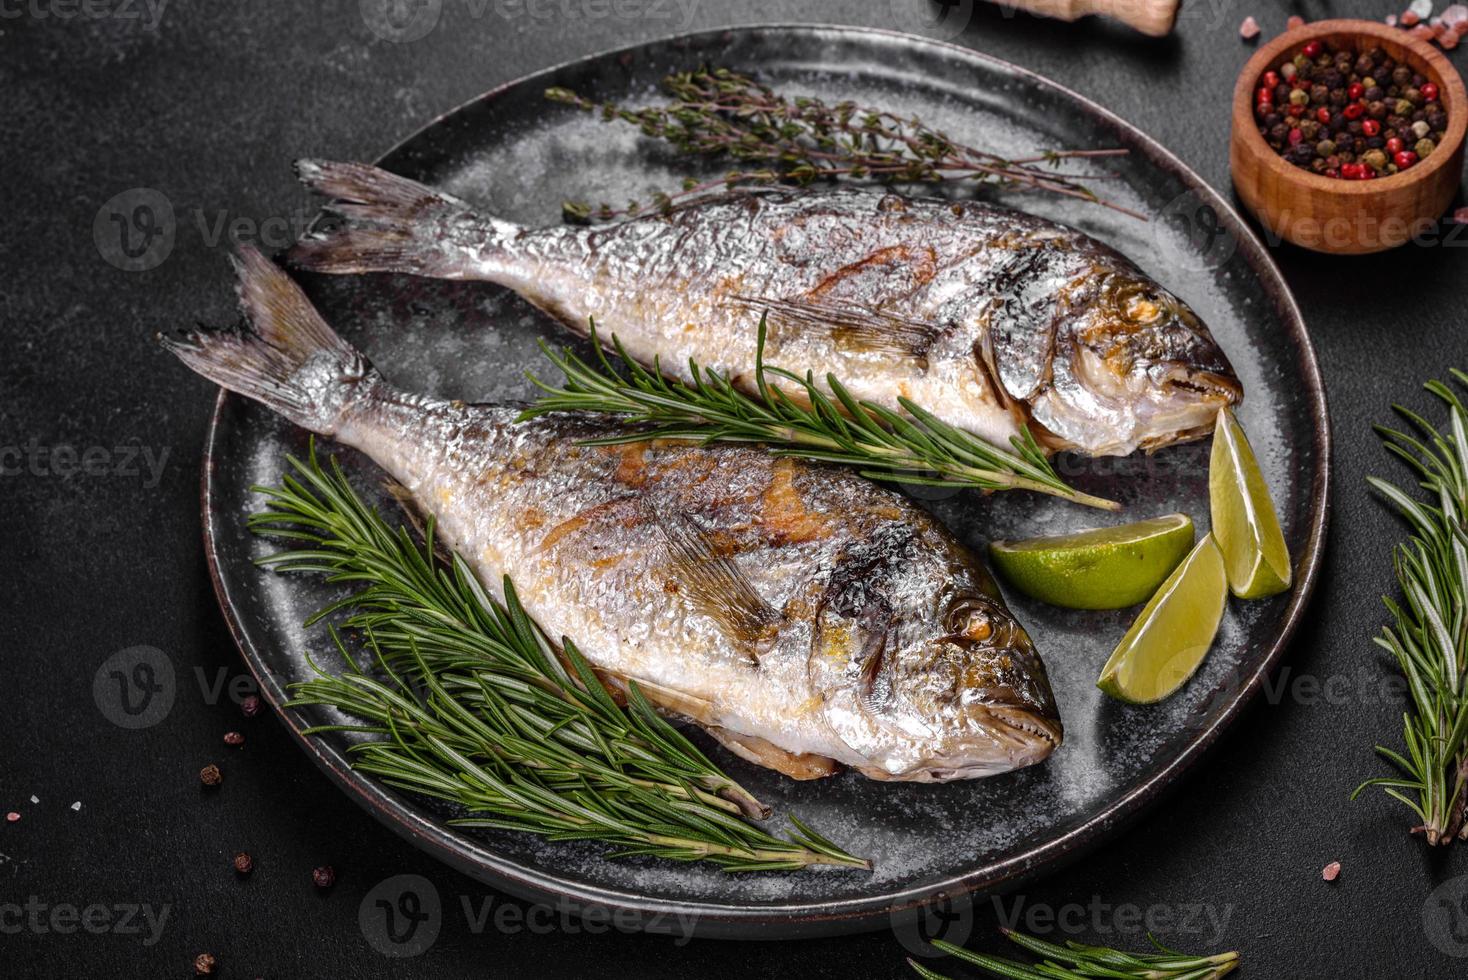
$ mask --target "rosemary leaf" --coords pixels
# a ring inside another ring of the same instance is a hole
[[[452,824],[540,834],[554,840],[594,840],[614,846],[620,854],[714,863],[729,871],[794,871],[820,864],[867,869],[870,863],[852,856],[793,817],[786,839],[766,832],[749,821],[770,813],[654,710],[634,683],[624,709],[613,700],[571,640],[554,645],[529,618],[508,578],[503,584],[504,602],[493,600],[460,556],[439,560],[431,522],[420,545],[405,527],[394,528],[356,495],[334,457],[325,469],[313,444],[307,461],[289,459],[292,472],[277,488],[256,487],[268,504],[248,520],[252,532],[288,540],[294,548],[262,558],[260,564],[285,572],[323,574],[329,581],[351,583],[353,594],[311,617],[345,611],[341,627],[363,635],[370,661],[355,659],[334,625],[328,631],[347,667],[334,673],[313,662],[315,678],[292,685],[292,706],[326,705],[360,722],[313,727],[310,732],[351,731],[366,737],[351,747],[354,767],[396,788],[456,804],[465,812]]]
[[[763,316],[758,327],[755,376],[756,396],[743,393],[724,375],[688,362],[689,383],[667,379],[656,359],[651,371],[634,361],[614,335],[610,344],[627,375],[619,374],[598,342],[594,322],[590,329],[595,363],[589,363],[568,350],[554,351],[543,343],[540,349],[565,378],[560,388],[527,375],[544,394],[520,416],[521,421],[556,411],[614,415],[633,427],[624,433],[588,441],[595,444],[615,444],[656,438],[764,443],[778,454],[854,466],[870,478],[913,484],[998,490],[1029,490],[1101,509],[1118,510],[1119,503],[1076,491],[1058,476],[1028,431],[1005,450],[944,422],[907,399],[900,399],[901,414],[878,404],[857,400],[834,376],[827,377],[824,391],[811,375],[802,376],[764,363],[766,323]],[[807,404],[800,405],[787,388]]]
[[[1372,785],[1407,806],[1418,822],[1412,829],[1433,846],[1468,837],[1465,809],[1468,805],[1468,670],[1468,524],[1468,412],[1456,389],[1437,380],[1423,386],[1447,407],[1447,432],[1440,431],[1425,417],[1400,405],[1394,408],[1408,424],[1409,432],[1378,425],[1376,430],[1386,450],[1407,465],[1418,482],[1414,491],[1373,476],[1367,481],[1406,521],[1411,535],[1394,553],[1394,568],[1404,600],[1384,599],[1392,620],[1375,642],[1393,656],[1407,682],[1411,708],[1403,715],[1404,754],[1379,745],[1375,751],[1402,772],[1402,778],[1380,777],[1364,781],[1352,795],[1353,799]],[[1459,385],[1468,386],[1468,374],[1454,368],[1452,375]]]

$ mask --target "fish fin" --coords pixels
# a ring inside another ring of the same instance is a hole
[[[707,732],[733,754],[745,760],[776,771],[796,780],[812,780],[832,776],[840,770],[840,764],[830,758],[813,754],[788,752],[759,737],[740,734],[718,726],[708,726]]]
[[[490,279],[494,271],[485,261],[523,230],[511,223],[478,215],[468,203],[417,182],[366,164],[302,159],[295,162],[296,175],[307,187],[331,199],[324,209],[339,220],[335,225],[311,231],[289,250],[286,260],[301,268],[327,273],[393,272],[448,279]]]
[[[719,623],[744,654],[757,663],[760,652],[767,646],[782,617],[759,594],[731,557],[719,554],[705,532],[689,518],[680,514],[654,513],[655,521],[662,532],[672,561],[676,585],[690,597],[696,607]]]
[[[226,388],[256,400],[295,423],[314,432],[331,435],[344,408],[362,388],[361,381],[377,377],[368,360],[328,327],[299,286],[275,263],[250,246],[242,246],[231,259],[238,277],[237,291],[249,328],[219,329],[206,328],[157,335],[157,342],[196,372]]]
[[[836,345],[855,350],[892,353],[925,360],[929,350],[942,331],[939,327],[854,303],[802,299],[788,300],[773,300],[737,295],[730,298],[734,303],[748,308],[766,311],[775,328],[782,325],[804,330],[816,330],[830,337]]]

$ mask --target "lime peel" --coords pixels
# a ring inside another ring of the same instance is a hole
[[[1204,537],[1152,597],[1108,659],[1096,684],[1107,695],[1132,704],[1148,704],[1158,702],[1176,691],[1192,676],[1209,652],[1220,625],[1229,589],[1223,555],[1211,534]]]
[[[1223,555],[1232,592],[1241,598],[1250,599],[1262,598],[1284,592],[1290,587],[1292,576],[1290,557],[1268,488],[1246,435],[1231,411],[1226,407],[1220,409],[1216,423],[1210,459],[1209,481],[1212,529]]]

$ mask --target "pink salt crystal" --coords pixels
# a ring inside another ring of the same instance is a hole
[[[1331,862],[1324,867],[1321,873],[1324,880],[1328,882],[1336,880],[1341,870],[1341,866],[1339,862]]]
[[[1409,10],[1402,14],[1399,20],[1400,27],[1409,28],[1420,23],[1421,17],[1413,11]]]
[[[1461,207],[1453,212],[1452,221],[1457,224],[1468,224],[1468,207]]]
[[[11,811],[6,814],[6,820],[11,823],[18,822],[21,818],[21,814],[15,811]]]
[[[1437,41],[1445,50],[1450,50],[1454,49],[1459,45],[1460,35],[1453,30],[1445,30],[1442,34],[1438,36]]]
[[[1286,26],[1286,30],[1293,30],[1304,26],[1306,22],[1302,16],[1297,15],[1293,15],[1288,18]]]
[[[1250,40],[1258,36],[1261,32],[1261,27],[1252,15],[1246,17],[1242,23],[1239,30],[1240,36],[1246,40]]]

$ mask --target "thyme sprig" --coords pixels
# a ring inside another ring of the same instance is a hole
[[[1434,379],[1424,387],[1444,403],[1448,411],[1446,431],[1441,431],[1420,415],[1398,404],[1394,409],[1409,423],[1408,431],[1376,426],[1385,448],[1410,467],[1427,499],[1377,477],[1367,480],[1405,519],[1412,533],[1395,551],[1394,564],[1403,599],[1384,598],[1393,621],[1375,641],[1394,656],[1407,681],[1412,707],[1403,717],[1404,754],[1378,744],[1376,751],[1402,771],[1402,776],[1370,779],[1356,789],[1353,799],[1369,786],[1378,786],[1411,809],[1420,822],[1412,829],[1433,846],[1467,838],[1468,766],[1468,602],[1468,411],[1455,388]],[[1468,373],[1454,369],[1452,375],[1459,385],[1468,386]]]
[[[686,179],[680,193],[655,193],[652,205],[663,210],[679,199],[718,188],[750,184],[789,183],[802,186],[839,177],[866,178],[894,184],[970,181],[1011,189],[1041,191],[1096,203],[1144,221],[1143,215],[1100,198],[1080,180],[1098,178],[1060,172],[1062,161],[1126,155],[1127,149],[1047,150],[1027,157],[1011,158],[962,143],[912,117],[847,101],[831,104],[810,96],[786,97],[745,75],[723,68],[703,69],[666,76],[661,84],[672,99],[667,105],[630,109],[613,102],[599,102],[558,86],[545,90],[549,100],[600,113],[606,121],[621,121],[638,127],[647,136],[664,140],[680,152],[701,157],[734,159],[741,167],[713,180]],[[562,207],[569,220],[609,219],[642,211],[641,203],[633,200],[625,209],[568,200]]]
[[[618,856],[647,855],[678,861],[710,861],[730,871],[784,871],[819,865],[870,868],[794,818],[789,838],[776,837],[743,818],[768,816],[768,809],[723,772],[654,710],[634,682],[628,685],[626,706],[618,706],[570,639],[555,647],[531,620],[507,578],[502,603],[492,598],[459,555],[440,557],[431,521],[425,526],[421,545],[406,527],[392,527],[356,495],[334,457],[327,471],[313,446],[306,462],[293,458],[280,487],[255,487],[269,502],[248,520],[251,531],[292,542],[292,549],[262,558],[259,564],[285,572],[324,574],[330,582],[351,584],[352,593],[315,613],[307,625],[346,610],[342,627],[362,633],[370,659],[364,664],[352,656],[335,626],[329,630],[347,666],[335,673],[312,661],[318,676],[292,686],[292,706],[325,705],[361,721],[313,727],[310,734],[342,730],[367,736],[352,745],[353,765],[394,787],[457,804],[466,812],[451,824],[535,833],[553,840],[595,840],[615,845]]]
[[[934,940],[933,945],[959,960],[982,969],[991,975],[1019,980],[1084,980],[1088,978],[1131,978],[1135,980],[1218,980],[1238,967],[1240,959],[1238,952],[1227,952],[1209,956],[1190,956],[1167,948],[1148,935],[1158,953],[1129,953],[1110,948],[1068,941],[1063,945],[1048,942],[1008,929],[1002,929],[1006,937],[1043,961],[1037,964],[1029,964],[968,950],[942,940]],[[923,980],[948,980],[944,976],[908,958],[909,965]]]
[[[1117,510],[1119,503],[1076,491],[1059,477],[1029,432],[1012,437],[1008,451],[944,422],[907,398],[897,399],[902,412],[856,398],[830,373],[823,389],[810,372],[804,377],[764,363],[766,324],[763,316],[758,326],[755,373],[757,397],[735,388],[728,376],[688,362],[689,383],[666,378],[656,358],[650,371],[634,361],[613,335],[612,346],[627,375],[619,374],[598,343],[594,324],[590,331],[596,362],[589,363],[567,349],[557,352],[542,342],[541,350],[564,376],[563,386],[553,387],[531,374],[527,375],[545,394],[520,416],[522,420],[557,411],[611,414],[633,426],[626,433],[589,441],[608,445],[658,438],[764,443],[777,454],[853,466],[869,478],[913,484],[993,490],[1022,489],[1055,496],[1094,508]]]

